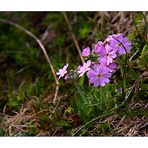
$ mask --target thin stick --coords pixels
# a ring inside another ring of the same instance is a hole
[[[71,32],[72,38],[76,47],[79,54],[80,58],[82,62],[83,64],[84,62],[84,60],[81,54],[81,51],[77,40],[74,33],[73,34],[73,30],[68,18],[66,12],[63,12],[64,17],[70,31]]]
[[[39,39],[31,32],[18,24],[15,23],[4,19],[0,18],[0,22],[8,24],[16,27],[23,31],[28,35],[34,39],[38,44],[42,50],[45,57],[50,67],[55,80],[56,86],[55,94],[54,97],[53,102],[54,104],[57,100],[57,97],[60,83],[59,82],[56,76],[56,74],[51,61],[50,58],[49,58],[45,48]]]
[[[126,65],[128,65],[127,62],[128,57],[127,56],[127,49],[126,48],[121,41],[116,38],[112,36],[114,39],[122,45],[126,53],[126,57],[124,65],[123,77],[123,81],[124,81],[122,89],[123,93],[123,99],[125,96],[125,92],[126,78]]]

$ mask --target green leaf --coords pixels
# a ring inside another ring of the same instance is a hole
[[[89,25],[84,24],[86,25],[82,26],[82,28],[80,28],[79,32],[79,36],[83,39],[88,37],[90,30],[90,29]]]
[[[138,13],[135,17],[133,21],[136,26],[140,23],[139,22],[143,19],[143,17],[142,13]]]
[[[81,77],[80,77],[79,81],[79,85],[83,86],[84,82],[84,76],[83,76]]]
[[[130,33],[130,35],[129,33],[127,37],[129,41],[131,41],[135,38],[136,34],[136,32],[134,31]]]
[[[148,55],[148,44],[146,44],[143,48],[141,54],[142,59],[144,56]]]
[[[139,59],[140,60],[139,63],[140,66],[141,68],[144,67],[142,68],[147,67],[148,59],[148,45],[146,44],[143,48],[141,54],[141,55]]]
[[[76,82],[74,82],[75,86],[78,91],[78,92],[83,100],[85,104],[86,102],[87,104],[87,99],[83,90],[82,91],[82,87]]]

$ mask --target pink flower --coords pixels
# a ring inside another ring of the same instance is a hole
[[[78,66],[78,71],[77,71],[79,75],[79,77],[83,76],[86,72],[90,70],[91,61],[90,60],[85,63],[84,61],[83,66]]]
[[[112,73],[115,72],[115,71],[117,67],[116,63],[115,62],[111,63],[108,65],[107,64],[105,58],[102,58],[101,62],[100,60],[100,66],[104,66],[106,69],[107,70]]]
[[[128,40],[127,37],[124,37],[123,34],[119,33],[121,34],[117,34],[111,35],[106,39],[107,43],[108,41],[110,45],[115,51],[116,49],[119,55],[127,54],[125,53],[131,50],[131,44]]]
[[[90,48],[88,47],[86,48],[84,48],[82,52],[82,56],[86,57],[90,55]]]
[[[115,71],[117,67],[116,63],[114,62],[110,64],[107,66],[110,70],[108,71],[111,72],[113,72],[111,73],[115,72]]]
[[[87,76],[89,79],[89,83],[94,85],[94,87],[98,87],[100,85],[101,86],[105,86],[106,83],[109,83],[109,78],[111,75],[111,73],[109,73],[108,69],[104,68],[106,67],[102,65],[94,65],[93,68],[88,71]]]
[[[99,58],[100,63],[106,61],[106,65],[108,65],[113,62],[113,59],[116,58],[117,54],[116,56],[116,50],[113,50],[112,47],[111,47],[107,44],[104,49],[105,50],[100,50],[99,52],[100,56],[100,60]]]
[[[62,69],[58,69],[60,70],[55,74],[59,75],[59,79],[58,77],[59,80],[62,76],[63,78],[66,73],[67,75],[67,70],[68,64],[66,64]]]
[[[94,48],[93,52],[98,53],[99,53],[104,50],[105,50],[105,48],[102,41],[98,41],[96,45],[95,43],[95,50]]]

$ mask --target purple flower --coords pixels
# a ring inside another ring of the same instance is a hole
[[[103,60],[103,57],[100,63],[100,65],[105,67],[106,69],[107,70],[112,73],[113,72],[114,72],[117,67],[116,63],[115,62],[111,63],[108,65],[106,63],[105,57]]]
[[[84,48],[82,52],[82,56],[86,57],[90,55],[90,48],[88,47],[86,48]]]
[[[98,53],[99,53],[104,50],[105,50],[105,48],[102,41],[98,41],[96,45],[95,43],[95,50],[94,48],[93,52]]]
[[[79,77],[83,76],[85,72],[89,71],[90,69],[91,61],[90,60],[85,63],[84,61],[83,66],[78,66],[78,71],[77,71],[79,75]]]
[[[110,64],[107,66],[110,70],[108,71],[111,72],[113,72],[111,73],[115,72],[115,71],[117,67],[116,63],[114,62]]]
[[[110,35],[106,40],[113,49],[118,51],[118,54],[120,55],[127,54],[125,53],[131,50],[131,44],[128,40],[127,37],[124,37],[123,34],[113,34],[115,35]]]
[[[116,56],[116,50],[112,50],[114,49],[107,44],[104,49],[105,50],[101,50],[99,51],[100,57],[99,59],[100,63],[101,63],[105,61],[106,61],[106,65],[108,65],[113,62],[113,59],[116,58],[117,54]]]
[[[71,79],[70,78],[67,74],[64,79],[67,80]]]
[[[67,63],[62,69],[58,69],[60,70],[55,74],[59,75],[59,79],[58,77],[59,80],[62,76],[63,78],[66,73],[67,73],[67,69],[68,65]]]
[[[95,86],[93,87],[98,87],[100,85],[101,86],[105,86],[106,83],[109,83],[109,77],[111,76],[111,72],[110,74],[109,71],[102,65],[94,65],[92,69],[91,69],[87,72],[87,76],[89,79],[89,83],[93,84]]]

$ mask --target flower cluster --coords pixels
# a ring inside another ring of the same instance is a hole
[[[125,36],[121,33],[119,34],[117,34],[109,35],[104,42],[100,41],[98,41],[95,45],[93,50],[92,50],[88,47],[84,48],[82,52],[82,56],[88,61],[84,62],[82,66],[78,66],[77,71],[78,76],[80,77],[84,75],[86,73],[87,76],[91,85],[92,83],[94,87],[103,86],[110,82],[110,78],[117,68],[116,62],[116,58],[120,55],[124,55],[125,54],[131,50],[131,44]],[[59,74],[59,79],[65,76],[65,79],[69,78],[68,77],[67,70],[68,64],[61,69],[57,73],[58,76]],[[91,60],[91,57],[95,57],[95,60]]]

